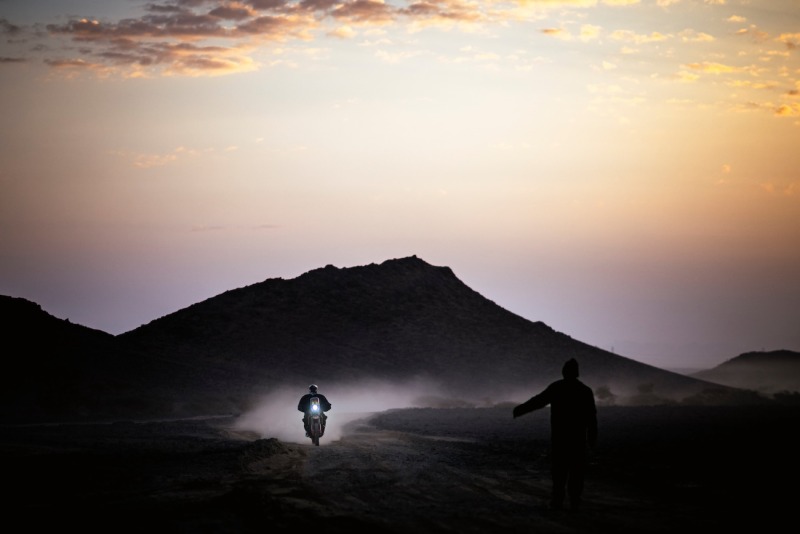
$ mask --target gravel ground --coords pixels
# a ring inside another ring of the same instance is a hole
[[[790,487],[799,476],[797,426],[800,407],[600,407],[599,415],[600,440],[590,462],[582,511],[551,512],[545,507],[549,497],[549,413],[545,410],[512,420],[510,406],[491,408],[408,409],[385,411],[348,423],[341,439],[324,442],[318,448],[235,431],[233,418],[213,418],[187,421],[77,425],[0,427],[0,464],[5,484],[4,511],[8,524],[22,524],[28,529],[77,528],[84,532],[140,532],[144,529],[175,532],[286,532],[308,527],[335,533],[375,527],[379,532],[449,533],[526,531],[531,532],[704,532],[725,528],[769,530],[790,519],[798,492]]]

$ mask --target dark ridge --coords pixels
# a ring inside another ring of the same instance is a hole
[[[288,280],[276,278],[224,292],[116,337],[51,317],[33,303],[4,303],[4,329],[27,351],[13,356],[16,385],[2,407],[3,419],[50,416],[61,419],[175,417],[241,412],[250,408],[260,396],[284,385],[302,389],[312,381],[342,388],[358,387],[359,382],[374,380],[397,384],[422,380],[437,386],[430,394],[451,399],[481,399],[487,403],[518,400],[560,377],[562,363],[573,356],[581,363],[581,378],[596,389],[600,403],[656,404],[690,399],[697,403],[728,403],[734,390],[649,366],[577,341],[539,321],[532,322],[505,309],[466,286],[449,267],[435,267],[414,256],[341,269],[330,265]]]
[[[748,352],[726,361],[714,368],[694,373],[693,377],[732,387],[748,389],[769,395],[785,392],[800,392],[800,353],[788,350],[776,350],[774,351]]]
[[[0,321],[4,346],[3,371],[0,375],[0,416],[4,421],[19,417],[26,418],[75,417],[89,412],[95,405],[97,395],[102,395],[118,383],[115,374],[106,372],[106,363],[116,352],[116,341],[112,335],[55,317],[42,310],[40,305],[22,298],[0,296]]]
[[[800,352],[785,350],[776,350],[772,351],[756,351],[745,353],[724,362],[718,366],[718,368],[742,364],[755,364],[760,365],[783,364],[789,364],[800,365]]]

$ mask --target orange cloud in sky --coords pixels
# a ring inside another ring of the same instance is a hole
[[[777,40],[785,44],[788,49],[793,50],[797,48],[800,43],[800,33],[785,33],[778,36]]]
[[[240,0],[158,0],[144,5],[144,15],[113,21],[79,18],[45,26],[51,36],[74,41],[80,48],[69,47],[71,53],[90,63],[104,63],[120,71],[128,68],[140,75],[149,70],[155,74],[213,75],[251,71],[258,68],[258,62],[251,56],[266,43],[293,40],[312,40],[317,29],[323,35],[345,39],[355,36],[355,27],[375,27],[395,25],[413,32],[432,27],[447,29],[457,27],[466,31],[482,30],[487,23],[504,28],[510,21],[539,19],[558,10],[610,7],[614,10],[643,5],[639,0],[404,0],[390,3],[384,0]],[[575,33],[566,28],[575,21],[565,19],[564,25],[546,28],[542,33],[565,40],[598,41],[602,26],[586,23]],[[647,33],[618,28],[608,36],[613,40],[636,44],[655,43],[671,39],[673,35],[657,31]],[[709,32],[686,29],[679,34],[684,42],[710,42],[715,39]],[[19,27],[0,18],[0,32],[20,31]],[[179,45],[188,43],[198,46],[194,52],[175,55]],[[781,37],[788,47],[796,46],[796,34],[785,34]],[[675,0],[659,0],[658,5],[666,9],[680,2]],[[741,31],[760,36],[755,26]],[[255,47],[245,55],[240,51],[247,46]],[[727,20],[742,21],[742,17],[732,16]],[[720,5],[724,2],[707,0],[705,2]],[[70,58],[54,58],[65,62]]]
[[[664,41],[670,38],[672,36],[663,34],[659,32],[653,32],[649,35],[645,34],[637,34],[636,32],[629,30],[616,30],[610,34],[611,39],[639,44]]]
[[[775,110],[775,114],[779,116],[784,116],[791,117],[800,116],[800,103],[790,103],[781,105]]]
[[[545,35],[555,37],[561,39],[567,40],[571,38],[570,33],[566,30],[562,28],[545,28],[540,31]]]
[[[690,69],[696,71],[713,74],[724,74],[741,72],[746,69],[741,68],[714,62],[700,62],[698,63],[690,63],[684,66]]]

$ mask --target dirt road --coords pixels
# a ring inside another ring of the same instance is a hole
[[[549,453],[549,415],[546,410],[512,422],[508,408],[451,410],[418,409],[389,411],[350,424],[342,439],[319,447],[300,447],[307,455],[300,480],[315,494],[317,512],[335,523],[337,519],[354,518],[380,526],[384,531],[424,533],[529,531],[561,533],[580,532],[704,532],[744,525],[759,529],[775,523],[789,509],[781,507],[792,499],[773,484],[776,467],[786,471],[785,459],[794,454],[789,436],[798,413],[796,409],[781,410],[660,407],[601,409],[601,443],[590,459],[584,503],[579,512],[547,510],[550,494]]]
[[[453,418],[449,423],[441,421],[441,411],[422,411],[378,415],[370,420],[351,423],[341,440],[308,450],[302,473],[302,482],[310,486],[318,480],[315,511],[329,520],[357,517],[364,522],[380,526],[382,531],[404,532],[477,533],[517,531],[544,532],[670,532],[674,527],[674,521],[652,521],[658,515],[657,504],[625,487],[589,480],[588,498],[579,512],[567,510],[555,512],[547,508],[550,495],[547,424],[518,425],[492,417],[503,412],[474,414],[454,411],[444,414]],[[424,432],[391,430],[393,426]]]
[[[291,443],[235,431],[230,420],[215,420],[97,425],[0,427],[0,465],[6,490],[3,510],[6,521],[39,531],[77,528],[86,533],[161,531],[193,533],[295,532],[309,528],[332,534],[370,528],[401,534],[525,532],[550,533],[707,532],[739,526],[764,531],[788,518],[796,496],[776,482],[800,476],[794,460],[798,444],[794,432],[800,409],[748,409],[659,407],[603,409],[600,413],[600,443],[590,465],[583,508],[578,512],[546,510],[550,492],[548,413],[543,411],[512,422],[509,409],[504,407],[487,409],[412,409],[383,412],[348,424],[339,440],[325,441],[319,446]]]
[[[391,531],[458,532],[489,532],[523,524],[537,505],[536,495],[546,499],[549,491],[546,482],[535,466],[510,465],[506,462],[493,462],[494,455],[488,454],[485,446],[471,439],[424,435],[380,429],[365,422],[352,423],[342,439],[310,451],[303,472],[304,483],[320,482],[320,502],[325,515],[332,517],[357,517]]]

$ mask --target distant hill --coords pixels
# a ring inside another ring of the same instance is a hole
[[[747,389],[770,395],[779,392],[800,392],[800,352],[785,350],[762,352],[751,352],[742,354],[708,370],[704,370],[693,374],[695,378],[733,387]]]
[[[376,384],[428,383],[427,401],[485,404],[523,400],[559,377],[562,363],[573,356],[581,363],[581,379],[594,388],[600,403],[648,403],[677,402],[721,403],[742,401],[736,390],[649,366],[577,341],[543,323],[529,321],[502,308],[463,284],[448,267],[435,267],[414,256],[350,268],[326,266],[289,280],[276,278],[226,292],[160,318],[118,337],[54,318],[29,301],[2,296],[0,307],[7,365],[14,373],[3,373],[6,390],[0,410],[1,420],[175,417],[241,412],[252,406],[259,397],[285,385],[302,393],[310,382],[320,383],[328,392],[369,388],[382,395]]]
[[[88,415],[90,407],[111,388],[123,386],[115,372],[110,372],[105,362],[117,353],[117,343],[112,335],[56,318],[41,309],[39,305],[22,298],[0,296],[0,329],[3,344],[2,371],[0,375],[0,417],[5,420],[17,418],[33,419]]]

